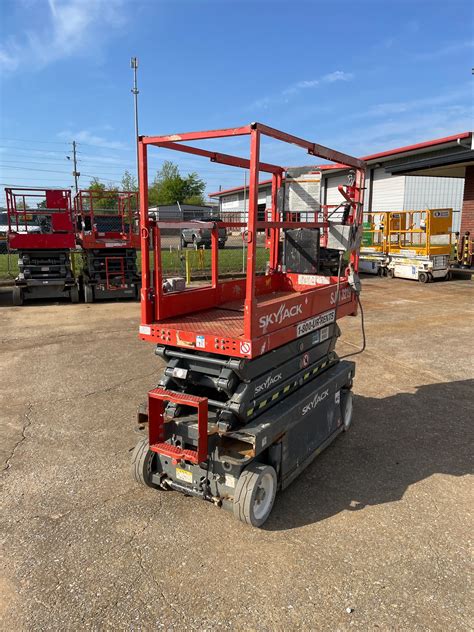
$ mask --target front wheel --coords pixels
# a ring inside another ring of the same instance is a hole
[[[421,283],[426,283],[430,280],[429,279],[428,273],[422,272],[420,272],[418,276],[418,281]]]
[[[239,520],[247,524],[257,527],[262,526],[269,516],[273,507],[277,488],[277,478],[274,467],[255,462],[251,464],[242,472],[236,485],[233,504],[233,512],[235,517]]]
[[[137,443],[132,455],[131,469],[132,477],[139,483],[146,486],[156,488],[156,485],[152,481],[152,465],[155,454],[149,448],[148,438],[145,437]]]
[[[180,241],[181,249],[186,249],[187,245],[187,243],[183,236],[181,236]]]
[[[72,303],[78,303],[79,301],[79,290],[76,284],[70,288],[70,299]]]

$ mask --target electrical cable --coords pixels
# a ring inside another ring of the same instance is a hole
[[[361,317],[361,327],[363,342],[361,349],[351,353],[344,355],[339,358],[340,360],[360,354],[366,349],[366,338],[365,327],[364,314],[362,305],[359,294],[357,294],[357,301],[360,309]]]

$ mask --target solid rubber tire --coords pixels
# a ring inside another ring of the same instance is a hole
[[[79,302],[79,290],[76,284],[70,288],[70,295],[71,303],[73,303],[74,304]]]
[[[132,454],[131,469],[133,478],[139,483],[146,486],[156,488],[156,485],[152,483],[151,476],[151,470],[154,454],[149,448],[148,438],[144,436],[137,444]]]
[[[277,489],[277,476],[274,467],[255,462],[244,469],[239,478],[235,489],[233,505],[233,512],[235,517],[239,520],[254,527],[258,527],[262,526],[269,516],[273,507],[274,502]],[[270,473],[273,479],[273,487],[272,498],[266,513],[262,518],[257,519],[253,512],[253,505],[259,482],[265,473]]]
[[[12,298],[12,302],[14,306],[19,306],[23,305],[23,293],[21,288],[17,286],[13,286]]]
[[[426,283],[429,281],[429,277],[428,273],[422,272],[420,272],[418,276],[418,281],[421,283]]]
[[[84,283],[84,299],[85,303],[93,303],[94,301],[94,291],[93,287],[86,283]]]

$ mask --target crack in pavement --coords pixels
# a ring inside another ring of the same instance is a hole
[[[79,393],[72,397],[68,397],[53,399],[35,400],[30,405],[34,406],[42,404],[48,404],[48,405],[73,401],[83,398],[90,397],[94,395],[111,391],[132,382],[150,377],[156,374],[156,370],[143,375],[133,377],[111,385],[83,393]]]
[[[191,628],[196,629],[192,621],[191,622],[184,611],[176,607],[169,599],[163,590],[156,578],[151,567],[147,569],[145,565],[145,560],[139,541],[136,544],[137,561],[142,573],[144,577],[150,577],[156,587],[164,602],[176,615],[182,619],[186,626]],[[146,531],[153,521],[153,516],[141,531],[134,534],[128,543],[133,552],[135,552],[131,546],[134,539],[137,538]],[[159,502],[159,509],[162,505],[162,500],[160,497]]]
[[[121,387],[132,382],[150,377],[155,375],[156,371],[151,372],[141,376],[135,376],[109,386],[101,388],[72,397],[61,398],[54,400],[46,400],[49,405],[63,402],[74,401],[81,398],[87,398],[97,394],[106,393]],[[21,436],[14,446],[8,458],[6,459],[5,464],[2,470],[2,475],[11,468],[11,462],[19,445],[25,441],[26,437],[25,432],[31,424],[32,422],[29,416],[33,407],[37,405],[46,403],[46,401],[39,400],[27,403],[27,411],[24,415],[27,421],[23,426],[21,432]]]
[[[18,448],[26,439],[26,431],[31,425],[32,421],[29,415],[30,415],[33,407],[32,403],[28,403],[26,412],[24,414],[25,422],[22,427],[21,432],[21,436],[19,440],[14,445],[8,458],[6,459],[5,464],[2,470],[2,477],[11,467],[11,462]]]

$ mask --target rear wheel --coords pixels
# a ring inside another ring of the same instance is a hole
[[[94,288],[90,285],[88,283],[84,283],[84,299],[85,303],[93,303],[94,301]]]
[[[157,487],[152,481],[152,465],[155,454],[149,449],[148,437],[145,437],[137,443],[132,455],[131,470],[133,478],[139,483],[149,487]]]
[[[273,507],[277,488],[277,477],[274,468],[268,465],[261,464],[256,462],[251,464],[242,472],[236,485],[233,504],[233,511],[236,518],[245,523],[257,527],[262,526],[269,516]]]
[[[23,303],[23,292],[21,288],[17,286],[14,286],[13,289],[12,297],[12,301],[14,306],[21,306]]]
[[[192,243],[194,250],[198,250],[198,244],[196,236],[193,236],[192,241]]]
[[[75,285],[70,288],[70,298],[72,303],[78,303],[79,301],[79,290],[77,285]]]

